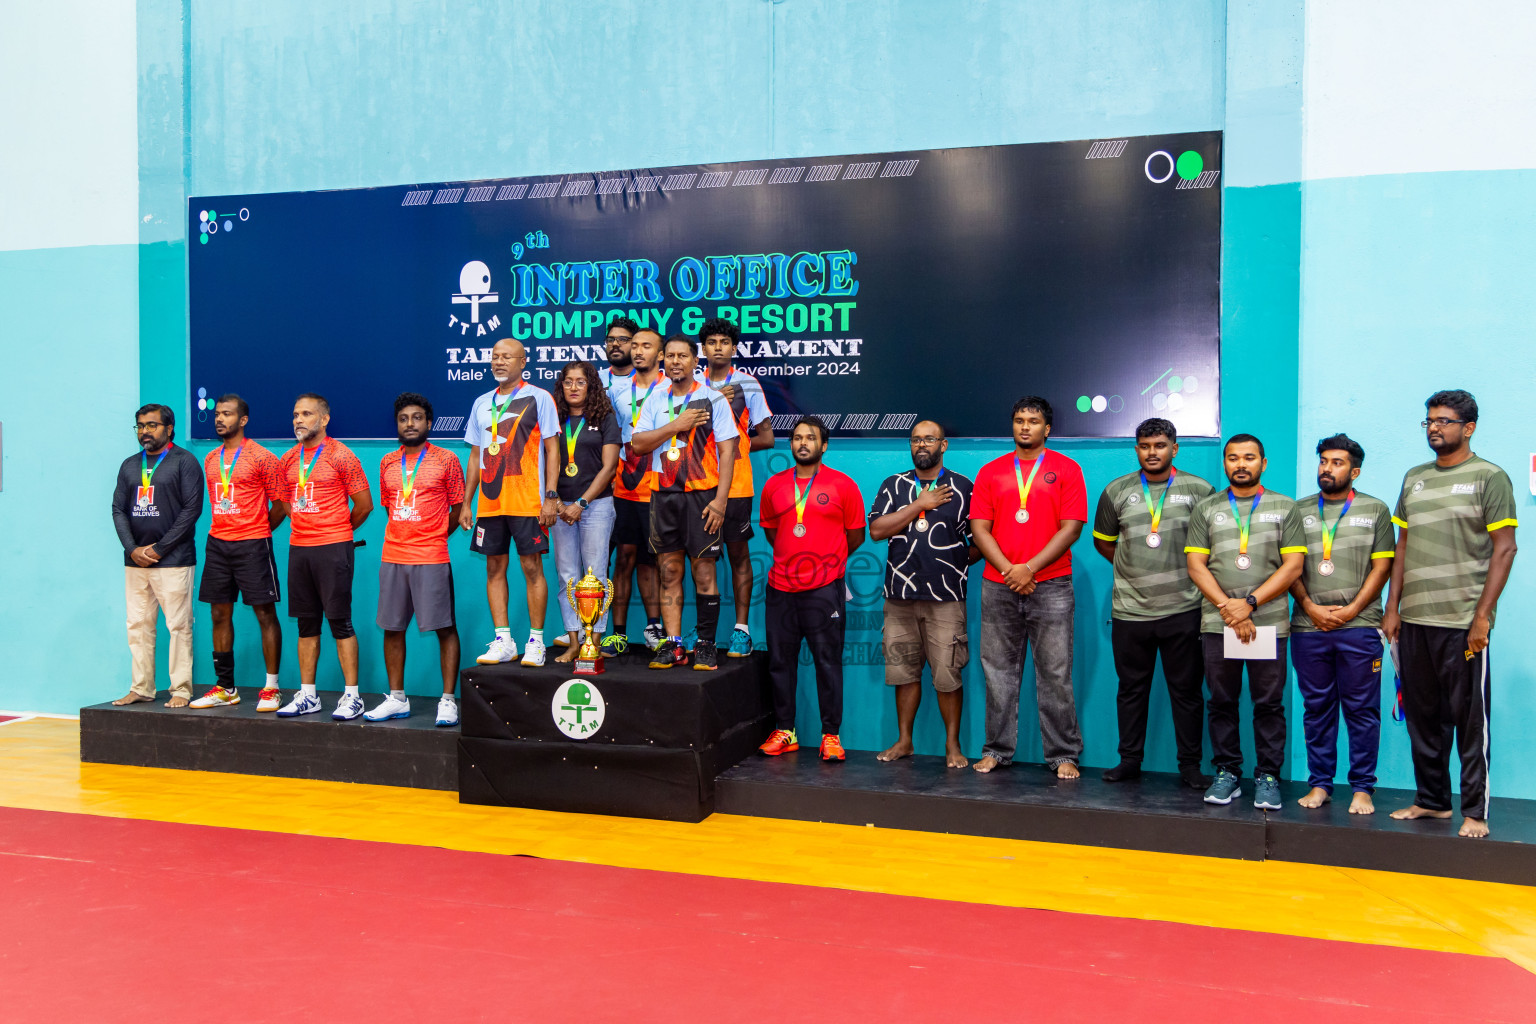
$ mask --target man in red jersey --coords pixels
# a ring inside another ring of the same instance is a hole
[[[984,755],[973,767],[983,774],[1011,763],[1016,749],[1021,675],[1028,647],[1033,644],[1038,711],[1046,763],[1060,779],[1078,778],[1082,745],[1073,695],[1072,664],[1074,599],[1070,550],[1087,520],[1086,489],[1079,464],[1046,447],[1053,416],[1051,404],[1040,396],[1025,396],[1011,410],[1015,451],[983,466],[976,477],[970,514],[974,541],[986,562],[982,593],[981,657],[987,688]]]
[[[364,716],[372,722],[410,716],[410,706],[404,690],[405,631],[414,615],[419,632],[435,631],[438,638],[443,689],[435,724],[448,727],[459,723],[454,695],[460,660],[460,640],[455,625],[453,581],[446,539],[456,530],[465,493],[464,473],[456,455],[427,441],[434,417],[430,401],[418,393],[399,394],[394,405],[400,447],[382,458],[380,466],[381,502],[388,518],[380,567],[377,624],[384,632],[384,659],[389,688],[388,697]]]
[[[292,416],[297,443],[280,461],[286,511],[291,521],[289,561],[289,615],[299,621],[298,649],[301,691],[277,712],[281,718],[309,714],[322,710],[315,687],[322,617],[329,621],[346,689],[332,717],[347,721],[364,713],[358,686],[358,645],[351,618],[355,531],[373,510],[370,487],[358,459],[344,444],[326,434],[331,412],[327,400],[318,394],[306,393],[297,398]]]
[[[801,642],[808,643],[815,668],[822,729],[820,755],[826,762],[846,759],[839,737],[843,703],[842,663],[846,622],[844,578],[849,557],[865,540],[864,501],[851,477],[821,464],[829,438],[824,422],[814,415],[801,417],[790,433],[790,447],[796,466],[773,476],[764,485],[759,519],[774,553],[765,600],[766,635],[777,727],[759,750],[767,756],[797,751],[796,698]]]
[[[213,518],[205,548],[205,560],[198,599],[210,605],[216,685],[189,706],[201,709],[239,704],[241,700],[234,680],[233,607],[237,595],[252,609],[260,628],[266,675],[256,708],[260,712],[275,712],[281,704],[278,681],[282,636],[275,604],[281,597],[272,544],[272,530],[282,520],[284,495],[277,457],[262,445],[245,437],[244,429],[249,419],[249,405],[236,393],[217,398],[212,422],[222,445],[204,456],[204,471]]]

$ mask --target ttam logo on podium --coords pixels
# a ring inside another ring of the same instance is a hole
[[[588,680],[570,678],[557,688],[552,701],[552,713],[555,725],[564,735],[576,739],[586,739],[596,734],[601,727],[605,717],[605,702],[597,687]]]

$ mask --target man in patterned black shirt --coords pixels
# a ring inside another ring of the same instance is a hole
[[[871,539],[889,541],[886,573],[883,638],[887,684],[895,688],[899,735],[895,744],[877,756],[881,761],[894,761],[913,754],[912,729],[921,698],[921,679],[925,662],[930,665],[939,708],[946,730],[947,766],[960,769],[968,764],[959,744],[963,673],[969,654],[966,620],[967,568],[981,557],[972,543],[968,515],[973,484],[970,479],[947,470],[942,462],[948,443],[941,425],[926,420],[915,424],[909,437],[914,470],[889,477],[883,482],[869,513]]]

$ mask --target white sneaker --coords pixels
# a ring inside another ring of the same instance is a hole
[[[459,713],[455,697],[445,694],[440,698],[437,711],[436,726],[441,727],[455,726],[459,724]]]
[[[189,706],[195,709],[201,709],[239,705],[240,697],[236,688],[226,689],[220,685],[216,685],[203,696],[192,701]]]
[[[280,717],[290,717],[316,713],[323,709],[317,696],[308,694],[301,689],[288,704],[279,709],[276,714]]]
[[[281,704],[281,696],[280,689],[273,687],[259,690],[257,712],[274,712],[278,710]]]
[[[525,646],[521,665],[528,667],[539,667],[545,664],[546,649],[542,642],[530,637]]]
[[[384,699],[364,716],[366,720],[376,722],[409,717],[410,713],[410,705],[408,699],[403,695],[396,697],[393,693],[386,695]]]
[[[652,651],[657,650],[666,638],[666,634],[662,625],[658,623],[648,625],[644,628],[643,635],[646,645]]]
[[[333,719],[339,721],[348,721],[358,717],[364,713],[364,705],[360,696],[344,693],[340,699],[332,715]]]
[[[488,646],[488,650],[476,659],[478,664],[488,665],[511,662],[517,655],[517,648],[515,642],[499,635]]]

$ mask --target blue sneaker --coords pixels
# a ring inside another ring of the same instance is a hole
[[[681,640],[681,645],[683,649],[691,654],[693,652],[698,640],[697,628],[695,627],[684,634]]]
[[[737,627],[732,633],[726,653],[728,657],[737,658],[749,657],[753,651],[753,645],[750,633]]]
[[[626,635],[618,633],[611,633],[601,639],[599,646],[603,655],[609,657],[616,657],[625,653],[629,645],[629,639]]]
[[[1281,799],[1278,781],[1274,776],[1265,774],[1257,776],[1254,803],[1255,808],[1270,810],[1279,810],[1281,806]]]
[[[276,713],[279,717],[291,717],[316,713],[323,709],[317,696],[307,694],[301,689],[288,704],[279,709]]]
[[[1214,781],[1204,794],[1204,802],[1219,805],[1226,805],[1241,794],[1240,781],[1236,775],[1223,769],[1219,771]]]

